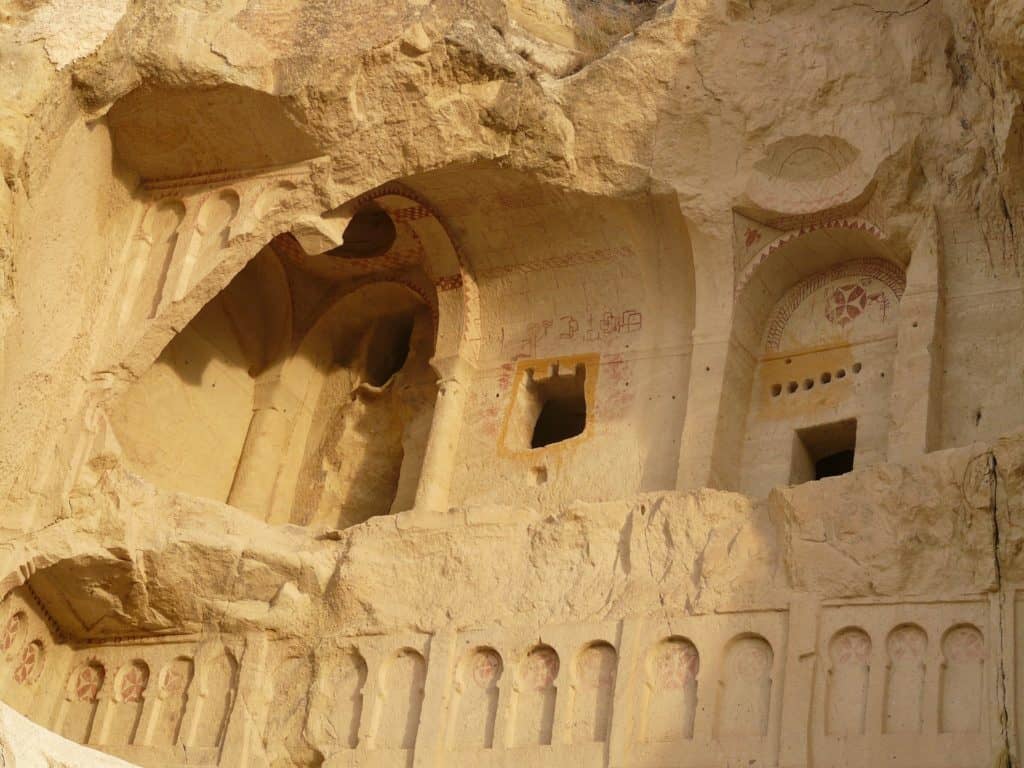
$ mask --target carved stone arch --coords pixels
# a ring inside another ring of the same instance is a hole
[[[106,681],[106,669],[98,660],[92,659],[74,667],[69,675],[65,688],[64,700],[58,710],[54,730],[66,738],[79,743],[88,743],[92,733],[101,696],[107,697],[109,686]]]
[[[731,639],[725,646],[719,682],[715,728],[716,737],[723,739],[739,737],[757,739],[763,739],[768,736],[772,714],[772,694],[774,679],[773,675],[775,652],[768,640],[757,633],[743,633]]]
[[[649,743],[663,743],[689,740],[694,737],[694,727],[698,706],[701,658],[698,649],[690,639],[676,634],[659,641],[648,649],[644,665],[645,679],[643,699],[638,727],[637,741]]]
[[[615,646],[605,640],[594,640],[580,649],[570,670],[573,692],[573,714],[572,739],[573,743],[604,742],[609,737],[618,662],[618,653]]]
[[[928,662],[928,636],[923,628],[913,623],[903,623],[892,629],[887,637],[886,644],[888,659],[883,720],[883,730],[887,733],[919,733],[923,730],[925,685]]]
[[[132,659],[121,666],[114,675],[111,705],[113,711],[104,737],[106,743],[117,745],[139,744],[143,742],[145,734],[139,733],[145,701],[149,697],[150,671],[149,665],[140,659]]]
[[[781,234],[758,253],[737,278],[727,379],[734,389],[730,427],[720,429],[719,447],[740,457],[737,483],[742,491],[761,496],[775,486],[793,484],[847,471],[856,463],[859,468],[888,458],[891,405],[897,377],[904,382],[897,352],[901,336],[901,310],[909,253],[894,246],[877,226],[861,216],[810,223]]]
[[[436,388],[428,366],[435,344],[432,310],[435,304],[432,285],[415,272],[358,279],[327,296],[315,313],[317,318],[290,354],[257,380],[257,398],[265,387],[269,418],[281,450],[276,463],[258,462],[252,471],[256,478],[274,479],[267,513],[270,521],[343,527],[376,515],[411,507]],[[245,465],[240,465],[230,501],[247,509],[258,503],[235,495]],[[350,478],[347,469],[368,468],[372,459],[376,470],[368,476]],[[362,422],[373,423],[373,442],[366,442],[359,436]],[[402,376],[402,393],[396,393],[390,385],[395,376]],[[340,451],[348,432],[356,437],[349,450]],[[262,427],[255,434],[265,443],[268,430]],[[324,466],[334,467],[333,473],[325,474]],[[260,417],[258,401],[253,419]]]
[[[494,744],[504,664],[501,654],[494,648],[487,646],[476,646],[467,650],[456,667],[454,678],[454,700],[448,727],[447,745],[450,750],[479,749],[492,749]]]
[[[558,682],[561,670],[560,658],[556,650],[549,645],[539,644],[530,649],[520,662],[516,679],[515,714],[512,738],[512,746],[544,746],[552,743],[552,739],[556,704],[560,686]]]
[[[374,720],[372,737],[374,748],[385,749],[411,749],[415,747],[420,721],[424,696],[427,670],[427,661],[419,651],[409,647],[396,649],[379,668],[376,680],[379,693]]]
[[[302,365],[291,364],[304,355],[305,340],[334,303],[374,283],[399,283],[421,299],[433,320],[433,345],[428,362],[440,378],[441,397],[431,394],[434,417],[416,428],[419,435],[393,504],[395,512],[422,505],[444,508],[461,419],[466,387],[479,344],[479,298],[471,274],[434,210],[414,193],[395,183],[372,191],[320,217],[318,226],[340,217],[351,225],[372,210],[389,219],[395,233],[378,253],[360,252],[345,244],[310,254],[292,234],[279,235],[236,274],[227,263],[216,267],[217,278],[232,278],[199,309],[194,294],[214,287],[206,275],[215,268],[187,263],[167,278],[183,312],[194,305],[191,319],[156,360],[174,373],[170,377],[155,363],[108,407],[112,434],[132,469],[168,490],[179,490],[224,501],[271,522],[288,522],[297,469],[287,466],[297,447],[292,429],[303,398],[287,391],[287,381]],[[234,239],[233,220],[238,216],[238,193],[230,186],[220,186],[193,200],[189,219],[197,228],[184,259],[188,263],[196,244],[216,234],[221,240]],[[173,418],[174,407],[195,409],[191,396],[166,397],[168,407],[156,407],[147,394],[148,380],[162,376],[168,381],[152,386],[190,387],[216,427],[195,432],[187,415]],[[309,328],[296,327],[296,286],[309,276],[327,278],[302,296],[302,323],[313,323]],[[175,447],[191,439],[218,441],[216,460],[203,461],[204,452],[191,443],[187,452]],[[179,462],[161,459],[168,452],[188,456],[189,471],[183,472]],[[221,381],[201,380],[211,360]],[[232,399],[223,387],[236,389],[247,382],[250,390]],[[203,273],[198,281],[175,276],[198,271]],[[188,382],[194,381],[219,390],[198,390]],[[285,467],[285,483],[281,485],[275,467]],[[331,241],[307,237],[304,242],[324,244]],[[221,237],[225,226],[232,226],[230,236]],[[218,433],[220,425],[229,429],[229,436]],[[367,516],[359,513],[349,521],[358,522]],[[374,514],[393,510],[388,503]],[[243,365],[249,376],[236,375]],[[236,251],[246,243],[231,244]]]
[[[416,241],[422,249],[424,268],[435,284],[439,295],[438,342],[435,357],[441,360],[457,355],[472,365],[476,362],[480,343],[480,298],[474,271],[471,265],[461,252],[440,215],[426,199],[402,183],[393,180],[356,198],[342,209],[353,213],[372,201],[386,211],[397,227],[407,226],[414,234]],[[456,301],[450,302],[443,300],[448,291],[456,297]]]
[[[187,741],[188,746],[219,748],[223,742],[234,703],[238,685],[239,663],[234,653],[219,642],[197,654],[195,684],[198,699],[192,720],[191,732]]]

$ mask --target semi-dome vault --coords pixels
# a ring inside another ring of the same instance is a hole
[[[726,3],[620,0],[116,2],[45,0],[0,8],[0,414],[0,765],[440,768],[454,766],[961,768],[1018,763],[1024,745],[1024,577],[1019,526],[1024,458],[1024,324],[1020,13],[1011,3]]]

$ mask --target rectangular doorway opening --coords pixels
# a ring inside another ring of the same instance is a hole
[[[847,419],[837,422],[796,430],[794,438],[790,484],[796,484],[845,474],[853,469],[856,446],[857,419]]]

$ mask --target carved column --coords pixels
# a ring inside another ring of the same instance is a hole
[[[420,475],[413,514],[418,519],[434,514],[446,512],[448,508],[452,475],[455,467],[465,408],[465,403],[471,383],[472,366],[458,355],[447,358],[431,360],[431,365],[439,373],[439,385],[433,420]]]
[[[280,371],[276,369],[257,380],[254,398],[254,409],[228,499],[228,503],[246,511],[264,521],[268,517],[281,462],[288,446],[293,418],[289,412],[292,399],[280,381]]]
[[[685,421],[681,440],[676,489],[704,487],[737,488],[739,480],[739,462],[750,391],[729,391],[730,380],[726,375],[730,363],[736,363],[736,354],[731,341],[731,326],[733,306],[733,256],[731,242],[726,236],[713,237],[691,228],[690,233],[694,258],[696,317],[699,321],[692,334],[693,342]],[[723,401],[732,397],[723,410]]]
[[[908,462],[933,449],[939,438],[941,395],[942,335],[941,327],[942,301],[940,290],[940,245],[936,215],[932,212],[914,233],[915,241],[912,256],[906,274],[906,288],[900,303],[897,347],[893,367],[894,380],[890,400],[890,426],[888,440],[888,461]]]

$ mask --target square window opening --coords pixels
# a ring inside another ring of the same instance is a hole
[[[849,419],[797,430],[794,435],[792,466],[790,482],[796,484],[845,474],[853,470],[856,448],[857,419]]]
[[[540,449],[583,436],[588,426],[588,377],[590,364],[573,361],[568,365],[553,359],[544,361],[532,361],[521,368],[513,401],[507,420],[503,441],[506,448],[515,451]]]

